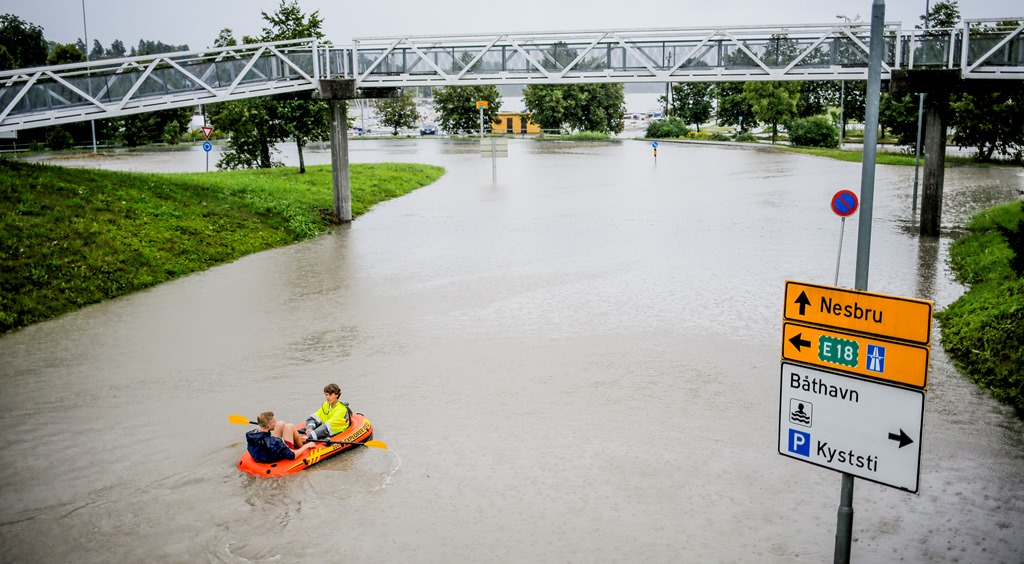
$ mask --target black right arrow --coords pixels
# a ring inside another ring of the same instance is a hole
[[[802,339],[802,333],[800,333],[790,339],[789,341],[797,350],[799,352],[803,346],[810,347],[812,343],[810,341]]]
[[[899,434],[893,433],[888,433],[888,439],[899,442],[899,448],[902,448],[914,442],[901,428]]]
[[[804,291],[801,291],[801,293],[795,301],[794,303],[800,305],[800,310],[799,315],[805,315],[805,310],[807,306],[811,305],[811,303]]]

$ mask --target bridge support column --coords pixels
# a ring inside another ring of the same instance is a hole
[[[924,134],[924,145],[925,151],[922,198],[921,202],[920,237],[936,237],[940,235],[946,147],[946,118],[948,103],[948,97],[939,93],[933,93],[925,97]]]
[[[401,96],[401,88],[375,88],[363,89],[357,88],[355,80],[349,79],[321,79],[319,83],[319,88],[314,94],[315,98],[328,101],[331,107],[331,119],[330,130],[332,161],[332,174],[334,209],[335,216],[342,223],[352,222],[351,190],[348,142],[347,100],[358,98],[393,98]]]
[[[890,91],[895,95],[925,93],[924,118],[924,168],[919,237],[937,237],[940,233],[947,128],[946,124],[950,94],[965,87],[958,70],[893,70],[891,76]]]
[[[352,221],[350,169],[349,164],[347,126],[347,101],[343,99],[329,100],[332,115],[330,130],[334,213],[339,221],[346,223]]]

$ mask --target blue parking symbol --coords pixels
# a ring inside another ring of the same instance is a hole
[[[809,457],[810,455],[810,434],[805,432],[789,429],[789,438],[788,451],[802,456]]]
[[[866,369],[872,371],[882,373],[884,372],[885,350],[886,348],[878,345],[868,344],[867,349],[867,354]]]

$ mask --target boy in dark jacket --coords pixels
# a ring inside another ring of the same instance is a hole
[[[316,443],[310,442],[303,444],[304,438],[295,430],[295,426],[281,421],[277,421],[273,412],[268,411],[260,414],[257,419],[258,429],[252,430],[246,434],[247,444],[247,449],[254,461],[261,463],[272,463],[280,461],[293,459],[307,450],[316,446]],[[291,438],[291,443],[286,442],[285,437]],[[298,445],[298,450],[292,447]]]

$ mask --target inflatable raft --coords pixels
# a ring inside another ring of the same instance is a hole
[[[364,443],[372,439],[373,429],[370,421],[361,414],[353,413],[351,423],[348,429],[331,437],[331,443],[322,444],[315,448],[311,448],[295,458],[267,464],[254,461],[248,451],[243,453],[238,463],[239,470],[262,476],[280,476],[298,472],[351,448],[355,448],[359,444],[339,444],[332,441],[347,443]]]

